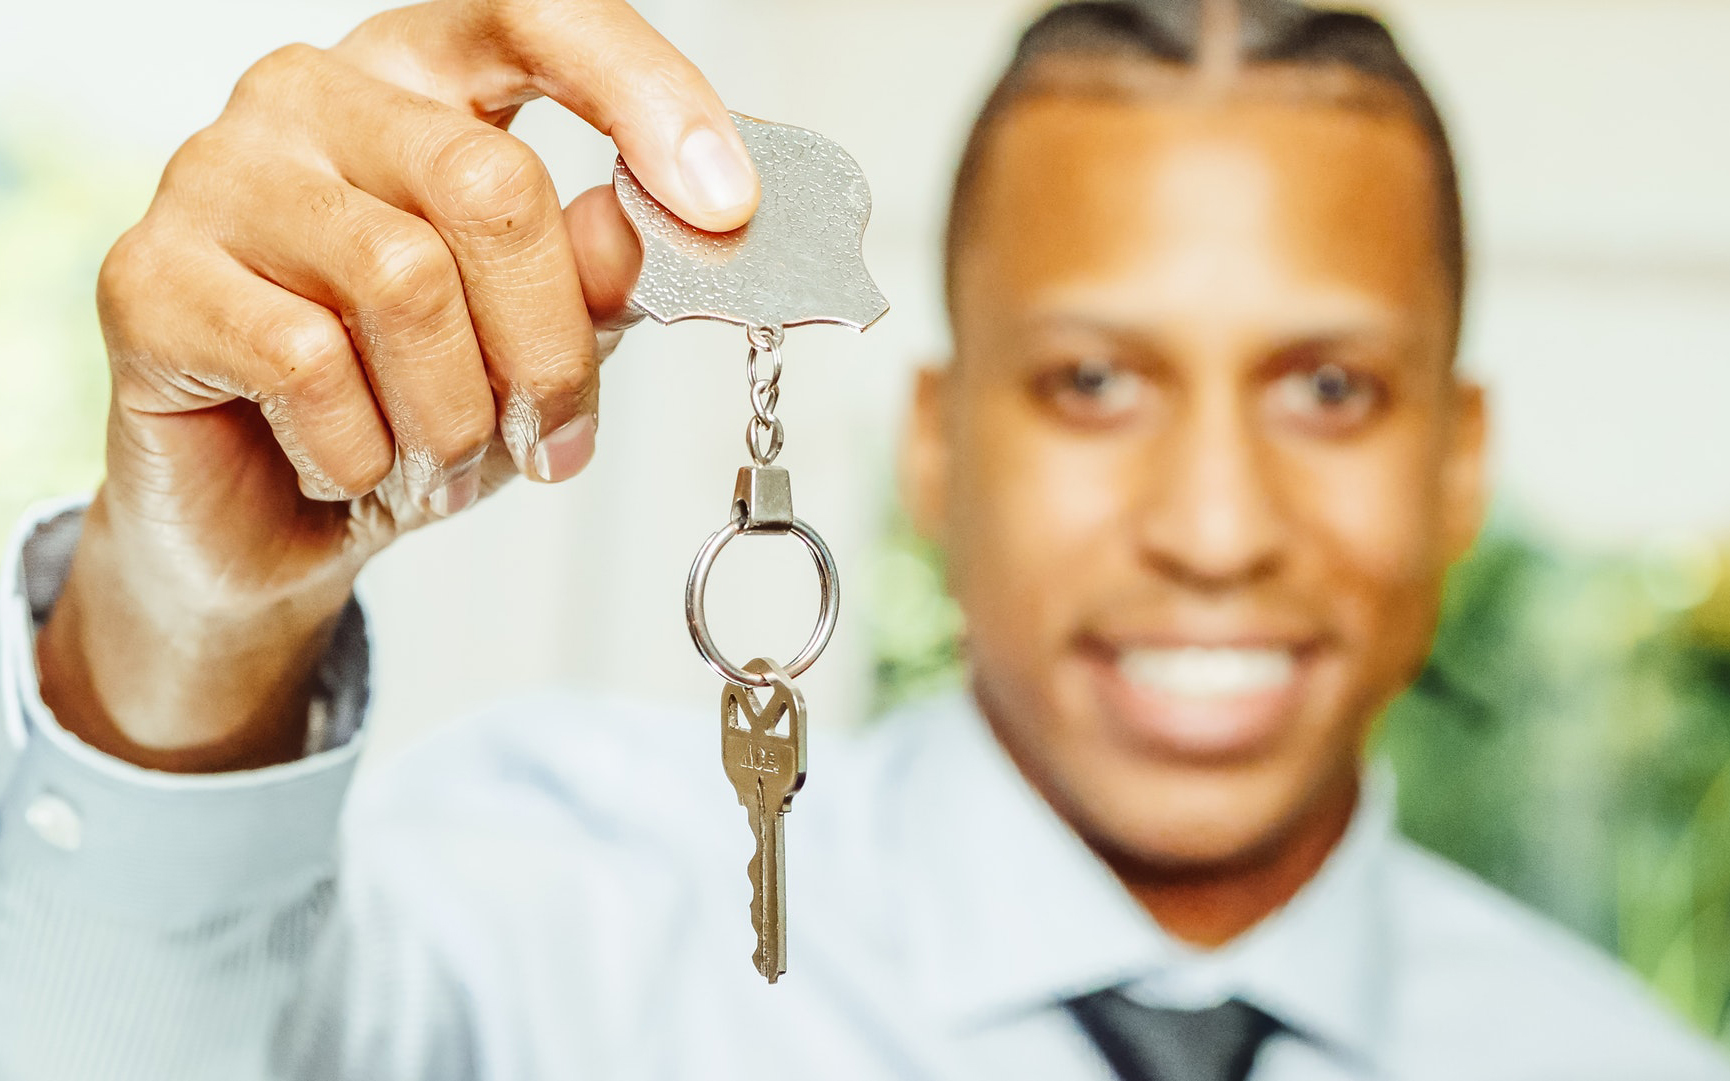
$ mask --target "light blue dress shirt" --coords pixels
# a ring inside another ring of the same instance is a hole
[[[934,701],[851,736],[814,739],[811,780],[788,821],[789,973],[771,988],[750,967],[746,822],[719,768],[717,718],[668,714],[621,701],[527,697],[439,733],[367,778],[344,809],[365,706],[366,638],[358,610],[351,611],[322,674],[329,695],[318,745],[303,761],[251,773],[195,777],[154,774],[100,755],[59,729],[36,693],[31,636],[51,604],[79,527],[76,510],[61,508],[28,520],[5,565],[0,614],[0,1079],[7,1081],[232,1081],[284,1077],[331,1081],[643,1079],[1108,1079],[1108,1070],[1061,1005],[1067,998],[1117,984],[1151,1004],[1208,1005],[1237,995],[1288,1026],[1262,1050],[1252,1081],[1397,1078],[1418,1081],[1728,1081],[1730,1070],[1709,1045],[1686,1032],[1612,962],[1468,876],[1394,836],[1385,784],[1373,784],[1338,849],[1292,903],[1222,950],[1197,952],[1166,936],[1015,770],[968,699]]]

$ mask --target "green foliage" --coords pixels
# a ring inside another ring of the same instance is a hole
[[[903,703],[959,685],[961,677],[960,634],[962,627],[960,611],[944,590],[940,550],[917,536],[905,518],[897,516],[884,543],[877,548],[870,573],[872,636],[875,658],[875,692],[872,715],[878,715]]]
[[[1451,575],[1432,659],[1412,689],[1391,706],[1379,724],[1377,752],[1392,760],[1399,781],[1398,812],[1403,832],[1619,955],[1696,1026],[1730,1044],[1725,1014],[1730,1007],[1730,588],[1718,592],[1720,561],[1711,547],[1683,538],[1653,543],[1638,551],[1586,556],[1539,544],[1515,524],[1499,523]],[[889,706],[959,679],[958,612],[942,595],[939,555],[899,521],[888,538],[876,578],[879,705]]]
[[[1616,952],[1696,1025],[1723,1040],[1730,993],[1730,658],[1704,631],[1698,615],[1716,583],[1718,559],[1696,543],[1655,544],[1640,552],[1584,558],[1552,554],[1508,531],[1498,531],[1455,571],[1433,657],[1421,680],[1384,717],[1381,742],[1400,779],[1400,824],[1409,835]]]

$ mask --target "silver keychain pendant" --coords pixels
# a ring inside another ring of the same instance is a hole
[[[839,324],[863,331],[887,312],[888,304],[864,265],[861,243],[870,211],[870,192],[859,164],[838,145],[813,131],[732,115],[760,176],[763,199],[749,223],[729,233],[707,233],[683,222],[647,193],[620,157],[614,172],[615,193],[643,246],[643,268],[630,297],[630,307],[664,324],[701,317],[745,327],[750,405],[745,439],[752,464],[740,468],[727,522],[704,542],[690,569],[685,600],[687,626],[700,657],[726,681],[722,697],[722,756],[726,774],[749,818],[756,846],[748,868],[752,885],[751,918],[758,942],[752,964],[772,984],[786,971],[785,874],[782,820],[805,776],[805,703],[793,681],[813,664],[833,636],[839,613],[839,576],[833,556],[817,531],[794,515],[789,473],[774,463],[785,442],[784,424],[776,414],[786,327],[815,323]],[[721,654],[708,629],[704,601],[707,579],[721,551],[737,536],[792,534],[805,545],[818,571],[821,601],[817,624],[803,649],[783,667],[764,657],[740,667]],[[754,689],[767,689],[769,698],[759,707]]]
[[[643,188],[620,157],[614,171],[615,194],[643,244],[643,268],[629,300],[632,307],[663,324],[694,318],[713,319],[752,328],[785,328],[814,323],[838,324],[863,331],[888,312],[888,304],[864,265],[861,244],[871,207],[869,187],[857,162],[836,143],[810,130],[731,115],[759,173],[762,194],[758,210],[747,224],[726,234],[700,231],[669,212]]]

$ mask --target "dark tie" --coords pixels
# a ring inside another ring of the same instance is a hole
[[[1253,1006],[1235,999],[1209,1009],[1195,1010],[1145,1007],[1114,988],[1069,1001],[1068,1007],[1122,1081],[1245,1081],[1263,1042],[1281,1027],[1275,1019]]]

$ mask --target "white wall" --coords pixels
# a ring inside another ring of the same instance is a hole
[[[1730,525],[1730,427],[1720,419],[1730,393],[1730,91],[1730,4],[1692,0],[1402,0],[1387,5],[1451,115],[1468,181],[1477,277],[1465,355],[1493,389],[1499,433],[1497,466],[1506,504],[1538,527],[1590,542],[1621,543],[1656,533],[1725,532]],[[520,685],[584,685],[710,709],[717,681],[696,659],[682,627],[681,592],[690,554],[724,516],[747,408],[739,331],[686,323],[639,328],[606,368],[599,458],[586,476],[556,491],[520,485],[466,518],[405,541],[367,574],[380,649],[377,745],[382,750]],[[783,405],[799,510],[832,540],[849,587],[841,635],[806,682],[819,719],[854,721],[869,680],[860,606],[863,568],[889,499],[891,453],[907,371],[944,350],[935,247],[947,180],[970,111],[1033,4],[971,0],[654,0],[644,11],[703,66],[735,109],[825,130],[858,156],[877,194],[866,254],[894,311],[865,337],[817,327],[791,333]],[[339,0],[6,3],[0,10],[0,109],[58,127],[63,137],[157,163],[214,113],[250,59],[289,39],[328,43],[375,5]],[[731,548],[710,594],[721,643],[738,657],[796,649],[815,608],[812,575],[790,540]],[[545,103],[526,109],[517,130],[544,154],[567,195],[605,180],[610,156],[603,142]],[[747,591],[754,574],[768,579],[766,600]]]
[[[1453,123],[1467,185],[1478,267],[1465,357],[1491,383],[1498,415],[1503,496],[1541,524],[1578,535],[1619,540],[1655,532],[1724,531],[1730,513],[1730,234],[1730,4],[1708,0],[1609,2],[1605,0],[1405,0],[1392,6],[1417,58],[1433,73]]]

